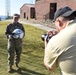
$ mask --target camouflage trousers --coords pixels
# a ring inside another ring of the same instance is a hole
[[[18,64],[20,61],[20,56],[22,52],[22,39],[8,39],[8,48],[7,46],[8,52],[8,65],[11,66],[15,63],[16,64]]]

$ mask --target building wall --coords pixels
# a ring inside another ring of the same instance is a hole
[[[31,15],[34,11],[35,13],[35,10],[31,12],[31,8],[36,8],[30,4],[24,4],[20,9],[20,18],[23,19],[25,18],[28,19],[26,18],[30,19],[31,17]]]
[[[20,10],[20,18],[24,18],[24,12],[25,14],[25,18],[27,18],[27,16],[30,17],[30,8],[28,6],[24,5]]]
[[[35,6],[36,18],[37,19],[44,19],[46,14],[47,14],[48,18],[49,17],[48,12],[49,14],[49,3],[44,1],[40,1],[36,2]]]
[[[36,19],[39,19],[44,20],[45,19],[45,15],[47,15],[47,19],[49,19],[50,5],[50,3],[56,3],[57,4],[56,9],[57,10],[62,7],[64,6],[68,6],[72,8],[74,10],[76,10],[76,0],[39,0],[35,2],[35,7],[36,15]]]

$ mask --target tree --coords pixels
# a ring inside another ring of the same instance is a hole
[[[1,22],[1,18],[0,16],[0,20]]]

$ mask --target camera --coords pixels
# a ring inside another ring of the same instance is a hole
[[[49,40],[50,40],[52,36],[47,34],[43,34],[41,37],[42,40],[44,41],[46,39],[47,44]]]

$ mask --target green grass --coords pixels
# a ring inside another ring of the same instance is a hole
[[[0,22],[0,75],[59,75],[59,71],[57,69],[54,74],[51,74],[46,68],[43,63],[44,53],[44,43],[41,39],[41,35],[45,33],[46,33],[46,31],[33,27],[29,25],[25,25],[24,23],[25,30],[26,32],[25,31],[25,36],[23,40],[23,48],[21,56],[21,60],[20,64],[19,64],[22,70],[23,71],[19,72],[15,71],[15,72],[10,74],[10,73],[7,72],[8,67],[7,62],[7,40],[5,34],[5,32],[6,26],[10,23],[6,22]],[[13,68],[16,69],[14,64]]]

